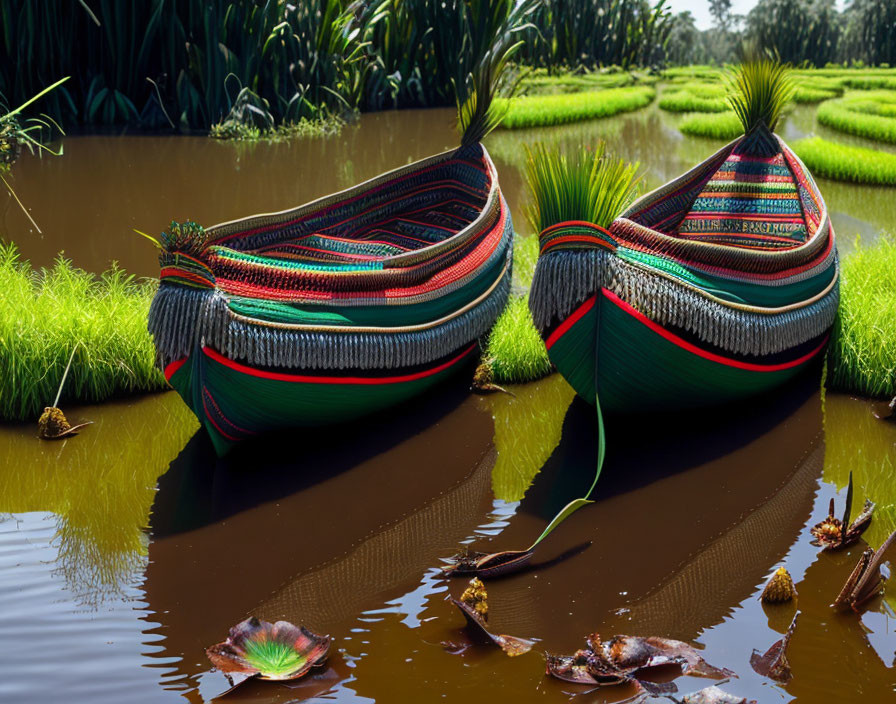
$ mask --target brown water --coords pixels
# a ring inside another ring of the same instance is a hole
[[[208,701],[227,686],[223,676],[211,671],[202,651],[248,614],[298,621],[335,638],[327,669],[293,688],[251,682],[228,698],[249,702],[290,702],[309,697],[341,702],[551,702],[571,699],[581,689],[546,677],[537,651],[515,659],[481,645],[451,655],[442,642],[464,642],[463,619],[444,598],[462,590],[463,582],[440,579],[437,560],[468,541],[488,550],[526,545],[555,511],[590,483],[596,453],[593,411],[556,376],[505,394],[472,398],[463,377],[383,418],[312,433],[293,433],[248,445],[220,461],[175,393],[70,410],[70,417],[95,421],[79,436],[60,443],[41,443],[30,427],[0,426],[0,701],[110,703]],[[896,699],[896,628],[891,620],[893,596],[875,602],[864,616],[836,614],[828,607],[863,547],[819,557],[807,529],[825,515],[830,496],[842,504],[848,472],[854,470],[857,502],[869,495],[881,505],[866,539],[876,547],[896,525],[896,425],[874,419],[869,402],[819,393],[817,372],[769,398],[720,411],[609,422],[607,464],[592,506],[570,517],[538,551],[537,569],[488,583],[494,631],[540,639],[536,650],[573,652],[590,632],[669,636],[696,642],[711,663],[739,673],[725,688],[764,702],[880,702]],[[297,204],[454,144],[447,110],[370,115],[337,138],[270,145],[225,145],[201,138],[69,138],[62,159],[22,159],[13,170],[15,188],[45,233],[28,233],[25,218],[6,202],[0,224],[34,262],[45,265],[61,247],[81,266],[98,271],[113,257],[137,274],[155,274],[154,251],[129,228],[157,232],[170,217],[212,222]],[[574,142],[606,138],[611,150],[641,160],[649,186],[671,178],[717,145],[678,135],[672,117],[651,109],[633,116],[552,130],[494,134],[488,141],[519,225],[524,200],[519,169],[524,141],[547,139]],[[757,676],[748,665],[752,649],[766,649],[786,629],[795,607],[762,607],[757,598],[767,573],[785,563],[797,582],[801,615],[789,655],[795,677],[786,687]],[[890,192],[821,183],[840,233],[861,232],[868,238],[896,219]],[[633,693],[619,688],[583,696],[588,702],[620,701]],[[785,129],[805,131],[810,116],[796,111]],[[708,681],[680,678],[681,694],[703,687]]]

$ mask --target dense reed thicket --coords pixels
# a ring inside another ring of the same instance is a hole
[[[120,394],[161,389],[168,387],[163,376],[154,365],[155,351],[146,323],[150,302],[155,290],[155,282],[140,282],[115,267],[98,278],[73,266],[61,256],[52,269],[36,271],[19,257],[14,244],[0,244],[0,420],[35,420],[45,406],[51,405],[72,350],[78,347],[60,400],[101,401]]]
[[[584,66],[590,68],[613,65],[625,67],[654,65],[662,61],[664,47],[668,39],[672,26],[666,0],[566,0],[539,3],[532,17],[533,27],[522,53],[526,64],[551,68]]]
[[[791,147],[814,175],[836,180],[873,185],[896,186],[896,154],[833,142],[819,137],[812,137],[797,141]]]
[[[896,392],[896,278],[893,274],[896,269],[896,243],[892,236],[882,236],[874,245],[860,246],[842,262],[841,298],[840,311],[833,335],[828,358],[828,386],[833,389],[874,397],[891,398]]]
[[[66,124],[135,124],[158,128],[170,123],[184,129],[204,129],[227,119],[260,128],[349,111],[397,106],[454,104],[454,88],[498,41],[525,28],[535,0],[339,0],[306,0],[297,4],[278,0],[152,0],[136,3],[101,0],[59,3],[48,0],[11,0],[0,5],[0,92],[11,102],[21,102],[61,76],[72,74],[72,80],[43,106],[48,115]]]

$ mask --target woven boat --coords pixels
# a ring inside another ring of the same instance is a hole
[[[540,234],[541,249],[529,302],[534,320],[545,340],[551,360],[581,397],[609,412],[667,410],[729,402],[773,389],[800,372],[823,352],[838,306],[838,266],[834,235],[824,201],[807,169],[783,141],[761,123],[744,136],[732,142],[687,173],[636,201],[606,229],[587,222],[562,222]]]
[[[191,223],[171,228],[162,244],[160,285],[150,311],[149,326],[165,376],[204,425],[220,454],[235,443],[264,431],[350,420],[405,400],[438,383],[476,354],[477,339],[489,330],[506,302],[509,290],[513,230],[509,211],[501,193],[495,168],[486,150],[477,142],[383,174],[360,185],[291,210],[232,221],[205,230]]]

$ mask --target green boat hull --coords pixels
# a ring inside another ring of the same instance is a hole
[[[207,347],[195,351],[186,358],[169,364],[164,371],[167,379],[205,427],[218,454],[222,457],[237,443],[265,432],[301,427],[313,427],[355,420],[409,400],[443,381],[473,358],[477,348],[475,343],[428,366],[380,373],[361,373],[348,371],[340,376],[329,372],[285,372],[260,369],[236,362]]]
[[[826,341],[825,337],[786,360],[758,362],[729,357],[698,345],[648,319],[605,287],[598,294],[587,299],[546,337],[550,360],[580,396],[593,404],[598,397],[603,411],[614,413],[661,411],[708,406],[733,402],[770,391],[796,376],[821,354]]]

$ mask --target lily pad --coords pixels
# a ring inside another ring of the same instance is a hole
[[[230,677],[237,675],[240,680],[234,687],[247,679],[256,678],[266,680],[284,681],[297,679],[308,673],[312,668],[321,666],[325,661],[329,651],[330,637],[318,635],[304,628],[285,621],[271,623],[251,617],[231,628],[227,640],[207,648],[206,654],[216,668]]]

